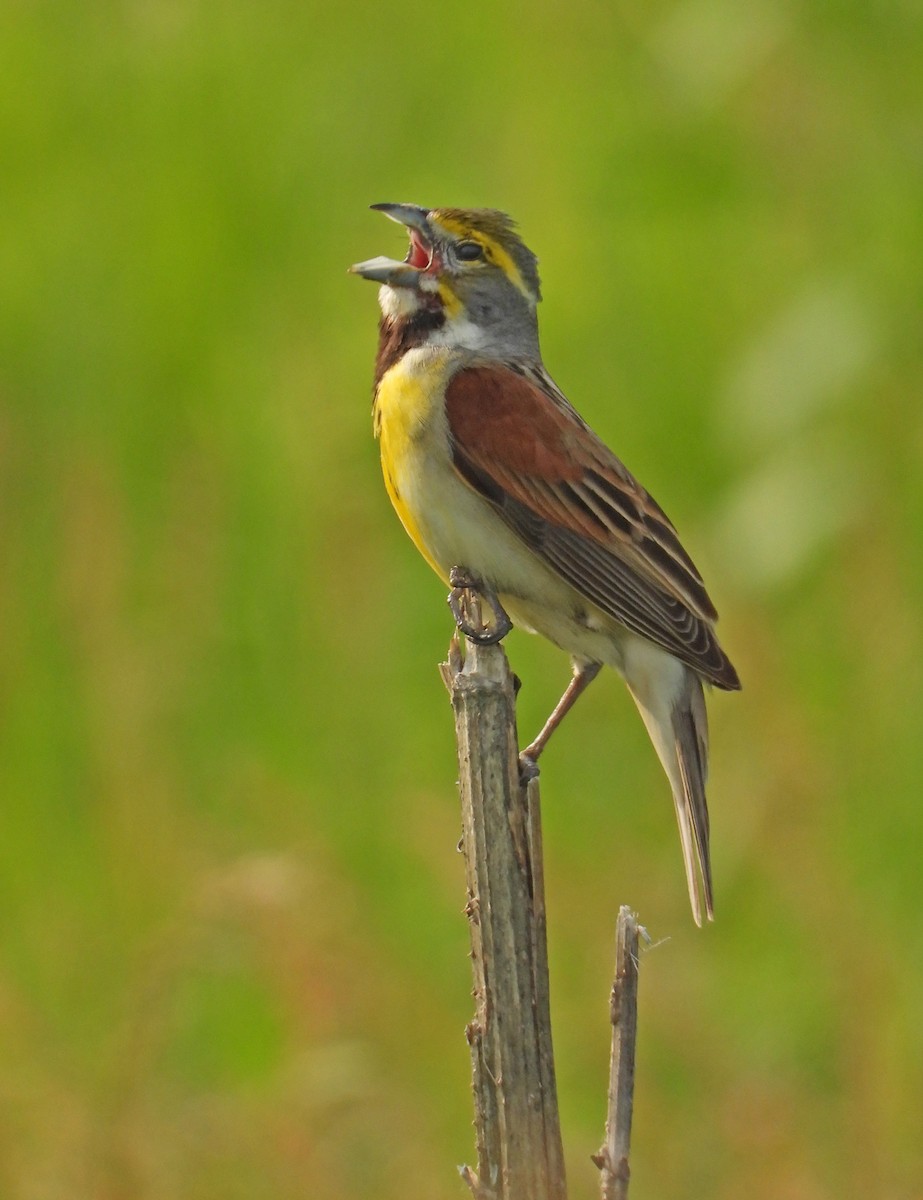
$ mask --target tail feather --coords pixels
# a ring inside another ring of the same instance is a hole
[[[679,786],[669,770],[683,849],[683,853],[691,904],[697,924],[702,925],[702,900],[708,920],[714,920],[713,897],[709,845],[709,820],[705,787],[707,778],[708,744],[707,718],[702,685],[698,677],[688,672],[686,695],[680,698],[672,712],[675,762],[678,768]]]
[[[709,821],[705,790],[708,760],[708,727],[702,682],[690,668],[672,660],[677,670],[669,679],[665,673],[655,680],[652,673],[626,680],[671,785],[677,818],[690,901],[695,922],[701,927],[704,918],[714,920],[712,884],[709,847]]]

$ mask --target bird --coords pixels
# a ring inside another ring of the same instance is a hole
[[[544,368],[536,310],[542,296],[537,261],[508,214],[492,208],[428,208],[402,202],[370,206],[406,229],[410,244],[403,261],[382,256],[352,265],[350,272],[378,284],[381,315],[374,378],[373,422],[388,496],[411,540],[442,581],[453,586],[450,601],[457,621],[467,635],[495,641],[513,625],[542,635],[571,656],[572,680],[536,739],[520,754],[520,766],[528,778],[557,725],[604,665],[614,669],[626,682],[672,788],[693,920],[714,919],[707,802],[708,732],[704,688],[739,690],[739,676],[715,635],[717,613],[695,565],[663,510],[582,418]],[[473,588],[495,613],[494,629],[466,626],[461,600]]]

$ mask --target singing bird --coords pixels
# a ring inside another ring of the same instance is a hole
[[[492,209],[426,208],[406,204],[378,204],[371,206],[408,229],[410,245],[404,261],[380,257],[354,265],[351,271],[379,284],[380,322],[373,411],[386,488],[401,521],[422,555],[447,584],[472,584],[493,605],[502,635],[510,624],[541,634],[572,656],[573,678],[540,734],[520,755],[528,772],[572,703],[605,664],[623,675],[673,789],[692,912],[697,924],[714,917],[706,787],[708,738],[703,685],[739,690],[739,678],[715,634],[716,611],[695,566],[662,509],[580,417],[546,371],[540,354],[536,309],[541,297],[537,261],[506,214]]]

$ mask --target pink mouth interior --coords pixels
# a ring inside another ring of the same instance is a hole
[[[410,230],[410,249],[405,261],[411,266],[418,269],[424,269],[430,265],[432,258],[432,250],[415,230]]]

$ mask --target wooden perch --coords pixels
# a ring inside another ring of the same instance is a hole
[[[449,660],[441,669],[455,712],[470,930],[474,980],[475,1015],[467,1030],[472,1062],[478,1172],[466,1167],[461,1172],[477,1200],[566,1200],[566,1185],[555,1085],[549,1001],[539,791],[537,779],[520,786],[513,679],[502,646],[467,643],[464,657],[457,636],[450,645]]]

